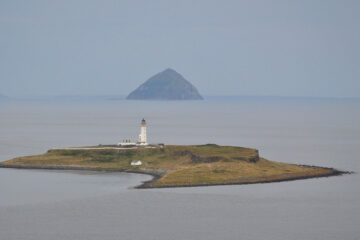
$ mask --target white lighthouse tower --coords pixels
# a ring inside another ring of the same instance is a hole
[[[142,119],[141,124],[141,131],[139,136],[138,143],[141,145],[148,145],[147,141],[147,137],[146,128],[147,128],[145,119]]]

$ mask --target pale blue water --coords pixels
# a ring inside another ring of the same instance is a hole
[[[0,169],[0,239],[208,239],[359,239],[360,201],[359,174],[336,177],[267,184],[166,189],[137,190],[132,187],[149,178],[145,175],[85,173],[50,171]],[[14,101],[0,102],[0,161],[21,155],[39,154],[53,147],[77,146],[104,143],[115,143],[123,138],[136,138],[139,130],[139,122],[144,116],[147,120],[150,141],[171,144],[192,144],[211,143],[257,147],[263,157],[277,161],[327,166],[345,170],[360,171],[360,100],[245,98],[224,99],[216,98],[205,101],[194,102],[90,101],[55,101],[51,102],[37,101],[28,102]]]

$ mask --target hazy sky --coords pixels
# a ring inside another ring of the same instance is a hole
[[[218,0],[192,1],[87,1],[66,0],[56,1],[33,1],[0,0],[0,92],[10,96],[33,95],[82,95],[127,94],[154,74],[170,67],[176,70],[197,87],[203,95],[262,95],[360,97],[360,1],[301,0],[273,1],[268,0],[230,1]]]

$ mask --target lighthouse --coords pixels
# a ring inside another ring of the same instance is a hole
[[[138,142],[140,145],[148,145],[147,140],[146,128],[147,128],[145,119],[143,118],[141,122],[141,129],[139,137]]]

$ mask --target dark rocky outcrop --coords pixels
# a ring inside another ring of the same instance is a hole
[[[256,154],[254,156],[250,156],[246,158],[244,157],[234,157],[234,159],[246,161],[255,163],[259,161],[260,157],[259,156],[259,152],[260,151],[256,150]]]
[[[203,98],[195,87],[181,75],[175,71],[171,69],[166,69],[166,70],[155,75],[149,79],[128,95],[126,99],[131,100],[202,100]]]
[[[174,152],[174,155],[177,156],[189,156],[191,160],[192,163],[204,163],[217,162],[222,160],[226,160],[226,158],[220,156],[216,156],[206,157],[195,154],[192,152],[188,150],[181,150],[183,151],[178,151]]]

